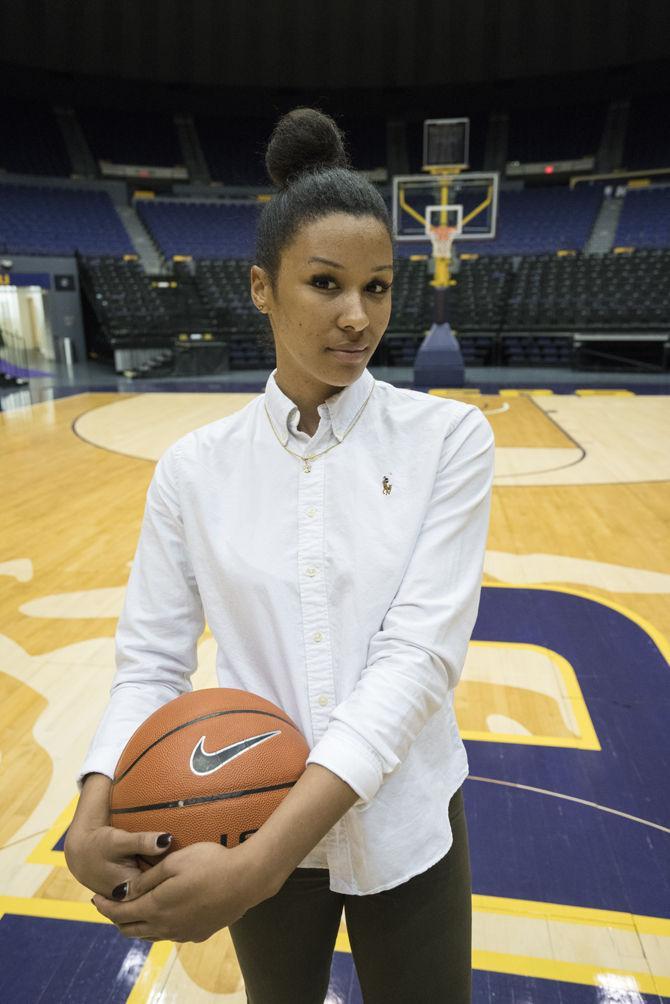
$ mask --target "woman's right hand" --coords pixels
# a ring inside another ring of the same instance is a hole
[[[109,825],[109,790],[112,782],[102,774],[90,774],[85,780],[75,815],[66,835],[64,850],[68,868],[75,878],[87,888],[108,898],[112,898],[113,890],[123,883],[139,876],[142,872],[137,856],[161,858],[169,847],[166,834],[149,832],[131,833]],[[159,845],[158,838],[163,838]]]

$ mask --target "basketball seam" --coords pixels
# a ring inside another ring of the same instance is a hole
[[[292,727],[295,731],[299,731],[291,721],[274,713],[253,709],[233,709],[229,710],[214,712],[199,716],[193,719],[179,725],[160,736],[144,749],[126,769],[118,777],[113,779],[112,785],[118,784],[130,772],[143,756],[162,741],[186,727],[211,718],[220,717],[231,714],[253,714],[262,715],[275,718]]]
[[[184,808],[196,805],[215,801],[224,800],[280,790],[294,786],[297,781],[293,781],[275,785],[232,792],[219,793],[212,795],[198,796],[185,799],[147,805],[111,809],[110,814],[115,815],[176,808]]]

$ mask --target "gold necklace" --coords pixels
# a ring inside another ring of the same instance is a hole
[[[312,461],[328,452],[340,444],[353,428],[361,416],[375,388],[374,382],[370,393],[353,421],[345,433],[341,440],[321,452],[307,456],[303,456],[289,449],[281,440],[275,428],[265,403],[264,404],[265,411],[275,436],[280,444],[287,452],[296,457],[304,463],[303,469],[304,473],[311,473],[311,467],[310,461]]]

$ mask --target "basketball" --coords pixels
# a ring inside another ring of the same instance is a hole
[[[186,693],[158,709],[139,726],[126,745],[117,764],[110,797],[110,825],[132,832],[159,831],[172,833],[171,852],[198,841],[212,841],[231,848],[247,839],[261,827],[303,773],[309,748],[298,728],[280,708],[260,696],[237,689],[215,688]]]

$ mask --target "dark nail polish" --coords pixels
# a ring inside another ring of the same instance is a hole
[[[156,841],[158,848],[168,848],[172,840],[172,835],[168,833],[164,833],[159,836]]]
[[[128,888],[128,882],[124,882],[115,887],[112,892],[112,898],[115,900],[123,900],[127,894]]]

